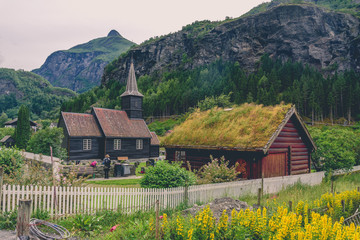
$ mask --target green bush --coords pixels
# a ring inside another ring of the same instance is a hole
[[[48,211],[41,209],[38,208],[37,210],[32,213],[31,218],[34,218],[42,220],[49,220],[50,218],[50,213]]]
[[[52,146],[54,156],[63,159],[65,159],[67,155],[66,150],[67,149],[62,148],[61,145],[63,137],[63,132],[62,128],[46,128],[38,131],[34,134],[31,137],[28,143],[28,145],[27,150],[34,153],[39,154],[47,155],[50,156],[50,146]]]
[[[0,229],[5,230],[3,229],[9,230],[13,230],[16,228],[17,218],[17,212],[16,210],[14,211],[6,212],[2,212],[0,215]]]
[[[13,136],[14,136],[15,128],[0,128],[0,140],[4,137],[8,135]]]
[[[20,168],[24,160],[24,157],[23,157],[21,152],[18,150],[14,148],[5,148],[0,151],[0,166],[3,167],[4,173],[9,174],[13,173],[15,171]]]
[[[235,181],[239,172],[236,171],[236,164],[235,166],[229,167],[229,161],[226,161],[224,157],[222,157],[219,159],[215,158],[215,159],[211,156],[210,155],[211,160],[208,164],[204,165],[200,170],[198,174],[199,177],[198,182],[199,184],[203,184],[218,183]]]
[[[180,164],[175,163],[171,164],[166,161],[158,161],[155,166],[147,169],[146,175],[142,178],[140,183],[141,187],[148,188],[169,188],[182,186],[191,185],[195,184],[196,180],[195,174],[183,168],[181,168]]]
[[[314,167],[318,170],[324,170],[329,171],[339,169],[351,169],[355,165],[357,160],[359,159],[360,151],[359,152],[360,140],[359,135],[352,130],[348,128],[338,127],[329,127],[317,128],[309,128],[311,135],[314,140],[317,147],[317,151],[312,154],[312,160]]]

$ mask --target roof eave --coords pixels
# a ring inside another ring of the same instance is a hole
[[[193,149],[197,149],[212,150],[216,150],[233,151],[252,152],[262,152],[263,150],[264,149],[260,147],[258,148],[247,148],[235,147],[217,146],[210,146],[200,145],[196,146],[192,145],[162,145],[166,148],[174,148]]]

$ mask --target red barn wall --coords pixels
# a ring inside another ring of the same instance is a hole
[[[310,154],[309,149],[306,144],[303,140],[303,134],[299,130],[299,124],[295,118],[296,117],[292,117],[286,124],[282,130],[269,149],[267,156],[262,159],[262,173],[264,177],[272,177],[277,176],[292,175],[310,172]]]

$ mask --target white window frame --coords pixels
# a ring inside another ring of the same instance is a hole
[[[92,143],[91,139],[83,139],[83,150],[91,150],[92,144]]]
[[[138,150],[142,150],[143,148],[143,139],[136,139],[136,149]]]
[[[186,152],[184,151],[175,151],[175,161],[181,161],[185,162],[186,160]]]
[[[114,150],[121,150],[121,139],[114,139]]]

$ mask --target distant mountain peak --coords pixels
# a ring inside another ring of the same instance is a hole
[[[119,34],[120,33],[115,30],[111,30],[107,36],[108,37],[123,37]]]

